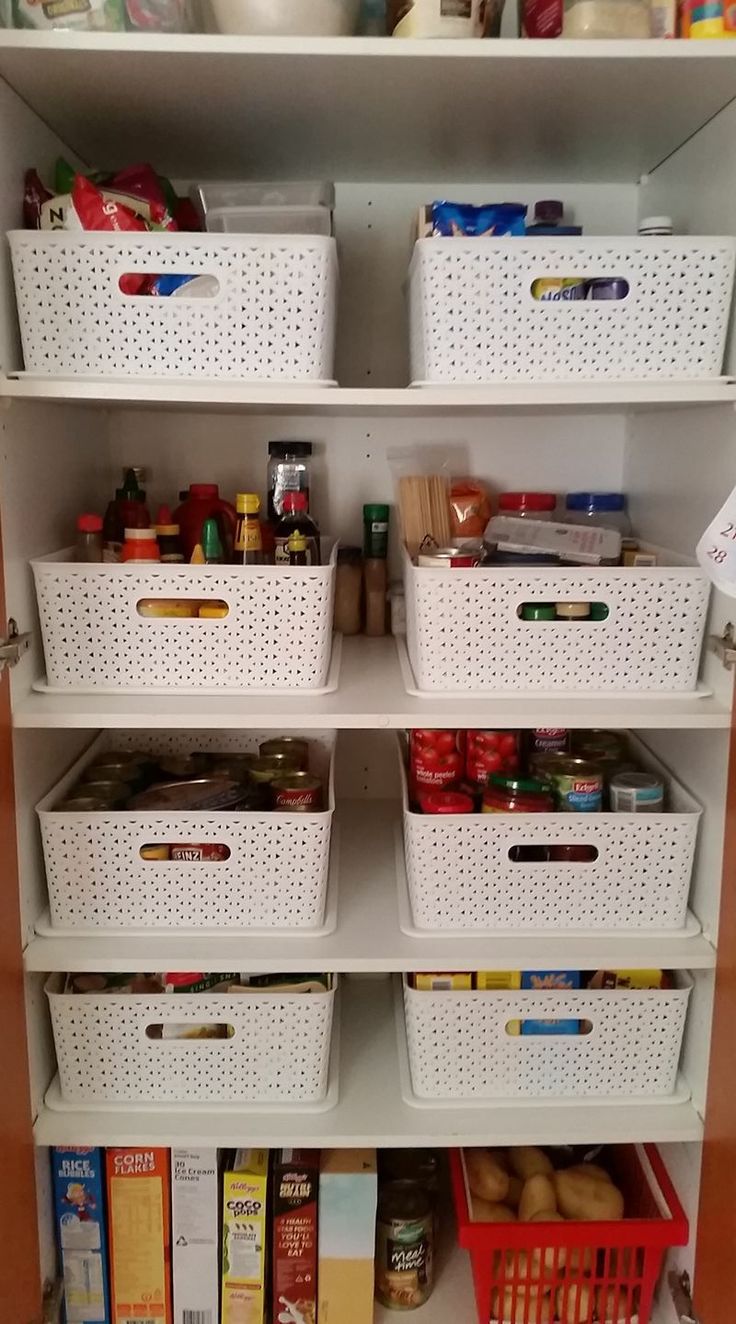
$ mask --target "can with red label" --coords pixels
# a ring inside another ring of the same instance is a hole
[[[520,767],[520,732],[516,730],[502,730],[485,729],[468,731],[466,767],[468,782],[479,788],[485,787],[491,775],[510,776],[517,773]]]
[[[272,806],[275,811],[286,812],[319,813],[323,807],[322,784],[319,778],[305,771],[298,771],[289,773],[271,783]]]
[[[544,729],[540,728],[531,730],[529,734],[529,756],[532,757],[536,754],[561,751],[567,753],[570,747],[570,733],[569,729],[555,728]]]
[[[230,858],[230,849],[223,844],[213,843],[178,843],[170,845],[168,858],[173,861],[194,862],[221,862]]]
[[[419,800],[420,809],[422,813],[440,815],[464,814],[474,812],[475,806],[473,798],[463,792],[450,790],[451,791],[429,791],[422,795]]]
[[[410,798],[416,803],[424,792],[445,790],[457,788],[465,775],[465,732],[456,730],[415,729],[410,732]]]

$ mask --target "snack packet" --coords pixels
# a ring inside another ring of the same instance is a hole
[[[492,507],[488,492],[484,484],[473,478],[453,479],[450,489],[450,516],[452,541],[483,537],[487,525],[492,515]]]
[[[39,30],[68,29],[99,31],[125,31],[124,0],[43,0],[43,4],[35,0],[12,0],[11,25],[16,28]]]
[[[495,237],[507,235],[525,236],[527,205],[515,203],[501,203],[478,206],[447,201],[434,201],[431,205],[431,233],[433,237]]]
[[[176,33],[188,31],[190,26],[187,0],[125,0],[126,20],[128,29],[135,31]]]

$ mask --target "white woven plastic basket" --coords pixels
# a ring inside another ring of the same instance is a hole
[[[175,994],[141,995],[108,993],[64,994],[64,975],[54,975],[47,985],[62,1097],[68,1103],[209,1103],[316,1103],[325,1098],[328,1084],[335,989],[321,993],[288,993],[263,990],[230,994]],[[147,1033],[151,1025],[229,1025],[235,1033],[225,1039],[152,1039]]]
[[[532,691],[580,693],[590,697],[597,692],[683,693],[695,690],[710,591],[705,575],[698,567],[541,567],[537,568],[477,567],[472,569],[417,567],[404,552],[404,577],[407,625],[407,650],[418,690],[445,693]],[[599,621],[526,621],[518,613],[525,602],[585,601],[606,604],[609,618]]]
[[[324,782],[326,810],[320,814],[221,811],[174,813],[115,811],[80,813],[55,810],[54,806],[68,795],[84,768],[100,750],[131,748],[160,755],[193,751],[252,752],[274,732],[111,732],[104,733],[37,807],[41,828],[52,925],[63,930],[110,932],[137,930],[302,931],[319,928],[323,923],[329,873],[334,794],[335,731],[299,732],[311,741],[311,766]],[[230,859],[221,862],[157,861],[140,858],[143,845],[214,842],[230,848]]]
[[[434,816],[410,812],[403,741],[398,739],[403,791],[403,819],[406,874],[414,926],[429,936],[438,931],[497,932],[618,930],[632,933],[682,930],[686,922],[688,897],[701,809],[695,800],[639,742],[631,739],[642,765],[661,774],[667,787],[667,813],[483,814]],[[542,844],[590,845],[599,852],[596,860],[584,863],[516,862],[509,857],[514,846]]]
[[[26,372],[53,376],[224,379],[258,382],[333,383],[337,281],[336,241],[318,236],[301,237],[252,235],[90,233],[11,231],[9,235]],[[129,296],[119,290],[120,277],[130,273],[209,275],[219,281],[219,293],[208,297],[189,297],[185,286],[173,297]]]
[[[326,565],[311,567],[166,566],[74,563],[70,550],[32,561],[44,647],[49,687],[81,691],[319,690],[327,684],[331,656],[336,555],[336,544]],[[224,619],[151,619],[139,615],[138,603],[148,599],[224,600],[230,612]]]
[[[691,984],[689,976],[677,975],[677,988],[666,990],[494,991],[418,991],[410,988],[405,975],[403,986],[406,1036],[413,1092],[418,1098],[444,1100],[479,1100],[537,1098],[614,1098],[667,1096],[674,1094]],[[590,1021],[590,1034],[518,1034],[518,1020],[565,1019]]]
[[[529,238],[423,239],[416,243],[410,271],[411,377],[415,384],[714,378],[721,374],[732,291],[736,242],[733,237],[697,238],[564,238],[556,239]],[[531,295],[534,280],[547,277],[625,277],[630,291],[623,300],[538,300]]]

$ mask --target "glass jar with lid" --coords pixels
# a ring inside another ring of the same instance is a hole
[[[283,502],[287,492],[304,492],[307,497],[307,511],[310,511],[310,472],[312,452],[312,443],[305,441],[271,441],[268,446],[269,455],[267,477],[267,512],[270,523],[275,526],[284,514]]]
[[[627,511],[627,503],[625,494],[614,492],[574,492],[567,495],[565,521],[569,523],[599,526],[612,529],[619,533],[622,539],[631,539],[631,525]]]
[[[514,517],[524,517],[536,520],[554,520],[558,496],[554,493],[530,491],[502,492],[499,497],[499,515]]]
[[[645,0],[564,0],[562,38],[603,39],[629,38],[646,39],[651,37],[651,28],[649,7]]]

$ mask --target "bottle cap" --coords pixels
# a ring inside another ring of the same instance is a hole
[[[526,621],[531,621],[552,620],[556,619],[556,612],[554,604],[542,603],[526,603],[522,609],[522,619]]]
[[[180,526],[174,522],[170,508],[166,505],[161,505],[158,511],[155,524],[155,531],[158,537],[171,536],[169,537],[177,536],[180,532]]]
[[[284,513],[293,513],[306,512],[308,508],[308,500],[306,492],[296,491],[292,492],[286,492],[283,499],[283,507]]]
[[[122,488],[116,490],[116,498],[119,500],[134,500],[145,501],[145,493],[141,488],[138,479],[138,474],[144,475],[143,469],[127,468],[124,472],[124,478]]]
[[[590,604],[587,602],[559,602],[555,604],[556,616],[559,619],[586,619],[590,617]]]
[[[662,234],[672,234],[673,230],[673,222],[671,217],[663,215],[661,216],[652,216],[644,218],[639,222],[638,230],[639,234],[650,232],[656,232]]]
[[[548,783],[536,778],[525,778],[507,777],[500,774],[490,774],[487,779],[488,785],[511,793],[530,794],[549,794],[552,790]]]
[[[534,511],[552,511],[556,508],[557,499],[556,494],[541,492],[507,492],[499,495],[499,511],[507,511],[529,510]]]
[[[306,552],[308,544],[306,536],[298,530],[294,530],[289,537],[287,545],[289,552],[297,553]]]
[[[125,540],[129,542],[156,542],[156,534],[153,528],[142,529],[140,528],[125,528]]]
[[[364,521],[385,523],[389,521],[390,510],[388,504],[366,504],[363,508],[363,515]]]
[[[259,514],[261,505],[260,497],[256,494],[248,493],[238,493],[236,497],[236,507],[238,514]]]
[[[269,456],[283,458],[287,455],[292,455],[301,458],[309,458],[312,454],[313,448],[311,442],[299,441],[273,441],[268,443],[268,450]]]
[[[555,199],[545,199],[536,202],[534,211],[535,221],[538,220],[544,223],[553,225],[557,222],[562,220],[564,212],[564,206],[562,201]]]
[[[583,511],[593,514],[597,512],[609,512],[624,511],[626,506],[626,498],[624,494],[612,492],[576,492],[567,494],[566,505],[567,510]]]
[[[209,518],[204,521],[202,531],[202,547],[206,561],[210,561],[222,557],[223,553],[222,543],[220,538],[220,534],[217,522],[214,518]]]
[[[189,496],[193,499],[210,499],[219,497],[219,488],[217,484],[205,483],[199,483],[195,484],[191,484],[189,490]]]
[[[103,526],[103,520],[98,514],[80,514],[77,520],[77,531],[84,533],[101,533]]]

